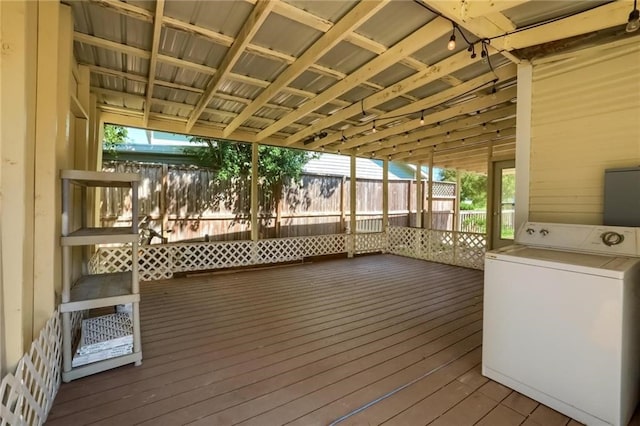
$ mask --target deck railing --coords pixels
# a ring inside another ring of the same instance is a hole
[[[302,237],[266,239],[257,241],[200,242],[150,245],[140,247],[139,264],[140,280],[154,280],[170,278],[176,273],[213,270],[227,268],[297,261],[301,261],[310,257],[344,253],[357,254],[384,252],[443,263],[478,269],[483,268],[483,258],[486,247],[486,237],[482,234],[431,230],[403,227],[390,227],[387,232],[356,233],[355,238],[347,234],[339,234]],[[90,261],[89,270],[93,273],[109,273],[130,270],[130,247],[100,247]]]
[[[32,342],[30,350],[19,361],[14,374],[7,374],[0,383],[0,425],[40,425],[44,423],[50,410],[61,383],[61,342],[62,338],[59,313],[56,311],[42,329],[37,340]]]

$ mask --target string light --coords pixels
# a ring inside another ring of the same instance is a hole
[[[397,151],[397,146],[395,145],[393,145],[393,148],[392,148],[394,152]]]
[[[450,137],[450,133],[448,130],[446,133],[446,138],[449,139]]]
[[[456,47],[456,35],[455,37],[456,24],[452,22],[453,27],[452,34],[447,45],[447,49],[450,51],[453,51]]]
[[[637,0],[634,0],[634,8],[629,15],[628,22],[625,29],[626,32],[629,33],[637,31],[640,27],[640,12],[637,8]]]
[[[373,122],[372,133],[376,133],[377,132],[376,125],[375,119]]]
[[[421,111],[420,125],[424,125],[424,110]]]

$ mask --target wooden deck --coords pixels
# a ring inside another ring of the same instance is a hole
[[[193,423],[203,425],[306,425],[347,424],[426,425],[575,425],[574,421],[480,375],[482,324],[482,272],[388,255],[379,255],[235,273],[206,275],[143,284],[141,308],[144,361],[142,367],[127,366],[62,385],[49,418],[48,425],[102,424],[123,426],[131,424],[170,425]]]

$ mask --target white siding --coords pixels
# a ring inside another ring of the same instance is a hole
[[[634,166],[640,165],[640,44],[624,40],[605,47],[591,48],[573,56],[567,55],[556,61],[547,61],[533,65],[530,183],[530,220],[569,223],[602,224],[604,170],[608,168]]]

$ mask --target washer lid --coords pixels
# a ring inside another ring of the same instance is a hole
[[[494,259],[575,272],[621,279],[624,277],[624,273],[640,261],[638,258],[617,257],[595,254],[547,249],[517,245],[512,245],[499,250],[487,252],[486,259]]]

